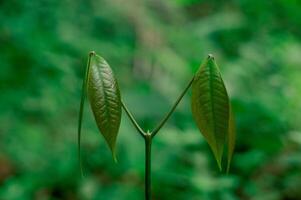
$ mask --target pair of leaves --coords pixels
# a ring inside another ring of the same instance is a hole
[[[115,146],[121,120],[121,100],[119,88],[117,82],[115,78],[112,70],[106,61],[100,56],[95,54],[95,52],[90,52],[88,62],[82,88],[82,96],[81,101],[78,128],[78,150],[80,162],[81,162],[80,154],[81,132],[82,120],[84,105],[85,98],[87,94],[94,117],[99,130],[105,139],[111,151],[114,159],[116,162]]]
[[[235,132],[234,119],[226,89],[219,70],[216,64],[213,56],[209,55],[196,74],[192,83],[192,113],[198,127],[210,146],[220,169],[222,169],[222,157],[224,148],[226,141],[228,148],[227,171],[229,170],[230,164],[234,150],[235,140]],[[80,151],[81,131],[84,102],[87,93],[88,95],[92,111],[98,127],[101,133],[104,137],[112,153],[114,159],[116,162],[115,147],[116,141],[121,119],[121,106],[122,106],[119,88],[111,68],[105,60],[93,52],[90,54],[83,84],[78,127],[78,132],[79,160],[80,158]]]
[[[234,149],[235,139],[234,120],[227,92],[218,67],[213,56],[209,55],[196,74],[192,86],[192,100],[191,105],[192,109],[192,113],[198,127],[212,150],[220,170],[222,169],[222,157],[225,144],[228,141],[228,149],[227,172],[229,169]]]

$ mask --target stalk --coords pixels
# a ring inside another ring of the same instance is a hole
[[[193,77],[182,92],[170,110],[161,121],[153,131],[151,132],[148,131],[146,132],[142,129],[136,120],[123,101],[122,102],[122,106],[125,112],[136,129],[138,133],[142,136],[145,142],[145,200],[151,200],[152,196],[151,187],[151,150],[152,140],[154,137],[164,125],[168,120],[188,90],[191,86],[194,80],[194,77]]]
[[[151,134],[147,133],[145,137],[144,136],[145,142],[145,200],[151,200],[151,151],[152,139]]]

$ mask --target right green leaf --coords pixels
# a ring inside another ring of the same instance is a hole
[[[222,165],[221,165],[224,146],[226,139],[228,139],[229,129],[230,104],[227,92],[219,70],[214,58],[212,55],[209,55],[196,74],[192,86],[192,100],[191,105],[192,109],[192,113],[198,127],[205,138],[209,145],[212,150],[220,170],[222,169]],[[232,145],[232,138],[231,143]],[[231,155],[232,158],[232,152]]]

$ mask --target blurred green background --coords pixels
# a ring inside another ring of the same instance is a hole
[[[230,94],[236,117],[238,137],[236,151],[229,176],[219,172],[211,152],[192,119],[190,108],[190,92],[183,100],[176,111],[154,141],[152,171],[154,200],[161,200],[249,200],[301,200],[301,4],[300,0],[276,0],[272,1],[252,0],[207,1],[203,0],[81,0],[77,1],[63,0],[0,0],[0,200],[7,200],[66,200],[139,200],[143,199],[144,157],[143,141],[132,126],[124,112],[117,147],[118,164],[114,164],[104,140],[98,132],[88,105],[85,108],[83,131],[83,155],[86,177],[81,179],[78,167],[76,134],[82,79],[89,50],[94,50],[105,58],[111,65],[118,79],[124,101],[145,129],[152,129],[169,109],[208,53],[214,53]]]

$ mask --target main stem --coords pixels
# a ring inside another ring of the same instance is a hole
[[[142,129],[133,116],[123,101],[121,101],[123,109],[124,109],[130,120],[140,135],[144,138],[145,144],[145,200],[151,200],[151,150],[152,140],[159,131],[164,125],[167,121],[176,108],[179,103],[182,99],[185,94],[192,84],[194,80],[194,76],[184,90],[177,99],[171,109],[165,116],[155,129],[151,132],[146,132]]]
[[[144,138],[145,140],[145,200],[151,200],[151,151],[152,139],[151,134],[147,133]]]

